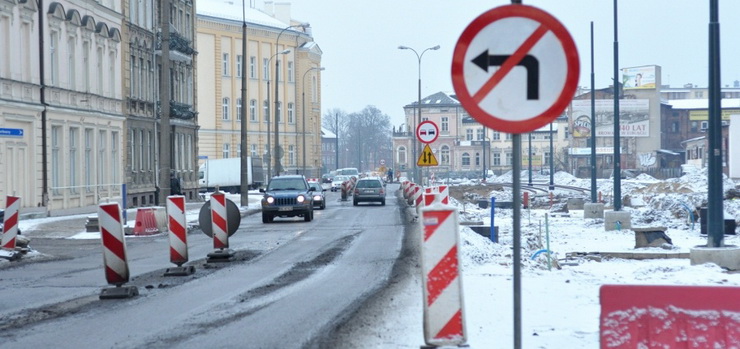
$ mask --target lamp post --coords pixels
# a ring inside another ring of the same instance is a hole
[[[245,16],[245,1],[242,0],[243,19],[242,30],[242,39],[241,86],[241,126],[241,142],[240,146],[241,154],[241,180],[240,193],[241,191],[240,203],[242,207],[247,207],[249,203],[248,200],[248,188],[249,180],[248,173],[247,134],[246,106],[247,100],[246,64],[247,44],[247,28]]]
[[[268,70],[267,83],[267,109],[266,113],[267,127],[267,162],[268,182],[272,175],[272,163],[271,161],[272,157],[270,143],[271,145],[270,134],[270,119],[270,87],[269,72]],[[291,51],[287,48],[286,50],[273,54],[268,61],[268,68],[272,59],[276,56],[280,54],[286,54]]]
[[[305,105],[305,78],[308,73],[314,70],[322,71],[326,69],[323,67],[313,67],[306,71],[303,75],[302,88],[302,112],[303,116],[302,125],[303,138],[302,142],[303,170],[303,175],[306,176],[306,139],[305,122],[306,118]]]
[[[275,80],[275,123],[274,127],[275,137],[275,170],[277,176],[281,173],[280,159],[284,153],[280,151],[279,138],[279,118],[280,114],[279,105],[279,59],[276,59]],[[277,53],[280,37],[287,29],[300,27],[304,29],[310,25],[307,23],[300,23],[302,24],[288,26],[281,30],[277,37],[276,42],[275,49]],[[290,52],[290,50],[286,50],[284,51]],[[269,95],[269,88],[268,93]]]
[[[417,51],[410,47],[404,46],[399,46],[398,49],[405,50],[409,50],[413,51],[416,55],[418,60],[418,98],[417,107],[418,111],[416,115],[414,127],[412,128],[412,132],[415,132],[417,125],[419,125],[421,117],[421,61],[423,56],[426,51],[431,50],[437,50],[441,47],[438,45],[423,50],[420,55]],[[414,165],[414,180],[421,184],[420,177],[418,171],[418,167],[415,162],[411,161]],[[415,135],[412,135],[413,139],[413,159],[417,159],[417,141]]]

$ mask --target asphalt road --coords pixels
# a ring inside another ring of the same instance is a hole
[[[338,193],[327,192],[327,208],[316,212],[313,222],[304,222],[302,218],[277,219],[271,224],[263,224],[259,214],[243,217],[238,231],[228,240],[235,253],[234,261],[225,263],[206,263],[205,257],[212,250],[212,240],[199,232],[188,234],[190,262],[196,269],[195,275],[167,278],[162,274],[169,267],[167,234],[127,238],[129,265],[132,277],[128,285],[137,286],[140,295],[128,299],[100,300],[97,295],[107,286],[104,276],[100,241],[51,238],[34,238],[31,245],[43,255],[18,262],[4,264],[0,275],[0,346],[11,348],[46,347],[71,348],[171,348],[233,347],[246,348],[290,348],[323,347],[336,328],[346,321],[371,298],[386,287],[402,250],[407,228],[404,202],[393,199],[398,185],[389,183],[387,206],[365,204],[353,208],[351,200],[340,202]]]

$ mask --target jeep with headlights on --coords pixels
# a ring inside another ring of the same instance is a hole
[[[304,218],[304,221],[309,222],[313,219],[313,192],[309,186],[304,176],[300,175],[289,175],[285,176],[272,177],[266,189],[260,189],[264,194],[261,202],[262,216],[263,223],[271,223],[275,217],[293,217],[300,216]]]

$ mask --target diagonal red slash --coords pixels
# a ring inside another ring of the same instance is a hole
[[[540,25],[508,59],[504,63],[478,91],[473,95],[473,99],[476,103],[480,103],[498,84],[524,57],[532,48],[549,30],[544,25]]]

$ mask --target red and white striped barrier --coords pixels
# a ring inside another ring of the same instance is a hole
[[[0,247],[7,249],[16,249],[16,239],[18,231],[18,214],[22,198],[14,196],[7,196],[6,203],[6,208],[4,212],[4,219],[2,237]]]
[[[167,199],[167,207],[169,231],[170,253],[170,262],[179,266],[187,262],[189,258],[188,251],[186,228],[185,203],[185,196],[169,196]]]
[[[458,245],[459,247],[458,217],[457,210],[450,206],[436,203],[421,209],[419,224],[423,235],[421,256],[422,268],[424,315],[424,335],[426,344],[431,346],[458,345],[466,343],[467,337],[464,317],[463,288],[461,278]]]
[[[98,216],[102,241],[104,252],[103,256],[104,258],[105,272],[107,283],[114,285],[120,285],[129,281],[129,271],[126,254],[126,245],[123,230],[123,226],[121,218],[121,211],[118,203],[106,203],[99,205]]]
[[[436,193],[432,192],[431,188],[426,188],[424,195],[423,205],[425,206],[429,206],[436,202],[438,197],[438,193]]]
[[[409,181],[403,181],[401,184],[402,191],[402,195],[404,199],[408,199],[408,193]]]
[[[417,185],[414,190],[413,198],[414,202],[413,204],[417,207],[417,208],[421,206],[423,202],[423,196],[424,188],[421,186]]]
[[[225,193],[213,193],[210,198],[212,227],[214,242],[214,248],[219,249],[229,248],[228,237],[227,218]]]
[[[449,187],[446,185],[441,185],[437,187],[437,191],[440,195],[438,196],[439,200],[442,204],[448,205],[449,203]]]

